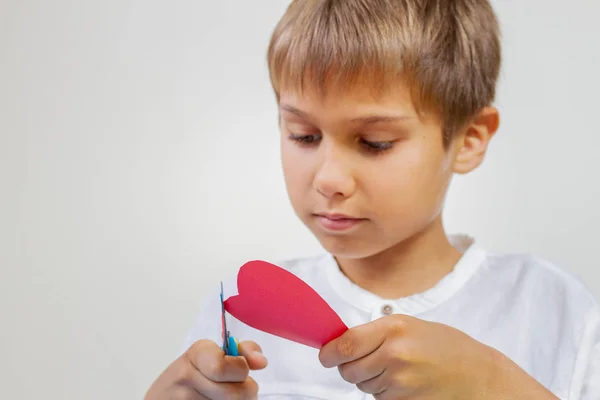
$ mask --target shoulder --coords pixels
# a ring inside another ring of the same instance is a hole
[[[545,382],[551,383],[557,391],[572,399],[596,399],[600,388],[592,383],[597,381],[600,376],[600,307],[597,299],[580,277],[567,268],[537,255],[529,253],[502,253],[487,252],[480,270],[480,277],[473,282],[481,289],[478,293],[486,299],[495,310],[500,310],[504,321],[515,333],[519,346],[511,348],[511,344],[506,344],[521,364]],[[592,393],[596,395],[581,397],[582,392]],[[528,349],[520,355],[522,349]]]
[[[538,286],[544,286],[547,290],[547,294],[554,295],[563,293],[576,294],[579,301],[586,302],[591,305],[596,303],[596,299],[586,284],[582,281],[580,277],[565,267],[557,264],[549,260],[531,253],[501,253],[487,252],[485,268],[492,272],[514,276],[519,278],[519,281],[532,283]]]
[[[520,289],[527,292],[534,299],[552,306],[560,304],[575,308],[583,314],[587,313],[591,310],[597,309],[598,301],[587,285],[572,271],[549,260],[531,253],[501,253],[487,252],[484,270],[490,273],[494,278],[511,282],[518,293]]]

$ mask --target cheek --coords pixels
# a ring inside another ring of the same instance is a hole
[[[441,212],[451,176],[451,170],[448,169],[448,162],[445,153],[439,152],[428,153],[428,157],[423,159],[422,163],[416,166],[411,182],[414,188],[414,192],[413,199],[416,203],[414,208],[421,209],[421,214],[427,214],[428,218],[436,216]]]
[[[442,200],[446,190],[449,177],[447,163],[441,152],[434,148],[417,145],[405,148],[400,152],[394,154],[378,166],[377,171],[370,171],[371,201],[379,203],[381,210],[386,210],[391,213],[405,217],[418,210],[425,212],[430,209],[437,209],[438,203]]]
[[[430,192],[435,191],[442,186],[448,175],[447,173],[449,164],[447,155],[442,145],[442,141],[438,139],[437,135],[431,135],[434,138],[429,138],[413,148],[411,148],[407,158],[407,166],[408,178],[415,187],[422,191]]]

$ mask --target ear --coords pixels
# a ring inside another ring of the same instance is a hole
[[[456,156],[454,166],[454,172],[460,174],[465,174],[474,170],[482,163],[490,141],[498,129],[499,125],[499,113],[497,109],[493,107],[486,107],[476,116],[457,139],[456,144]]]

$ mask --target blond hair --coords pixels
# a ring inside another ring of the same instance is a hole
[[[368,84],[374,91],[388,89],[401,81],[409,86],[416,109],[426,108],[435,112],[443,128],[445,145],[449,143],[455,133],[484,107],[493,102],[501,63],[501,52],[498,21],[488,0],[294,0],[274,30],[268,50],[268,64],[272,86],[278,99],[282,89],[301,91],[308,87],[323,94],[330,89],[348,91],[357,83]]]

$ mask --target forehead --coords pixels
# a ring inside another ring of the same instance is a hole
[[[399,84],[383,89],[376,89],[367,85],[355,85],[342,86],[323,88],[308,87],[304,88],[282,87],[279,94],[280,104],[289,104],[303,108],[326,109],[347,108],[350,112],[354,107],[369,108],[391,107],[401,108],[407,111],[414,110],[410,93],[404,84]]]
[[[329,87],[325,90],[313,87],[308,87],[300,89],[287,87],[282,88],[279,95],[279,109],[283,116],[293,118],[298,117],[316,122],[356,121],[371,118],[383,121],[387,118],[392,119],[418,119],[424,122],[429,116],[416,108],[411,93],[406,83],[398,82],[383,88],[375,88],[371,85],[365,84],[356,84],[345,86]]]

